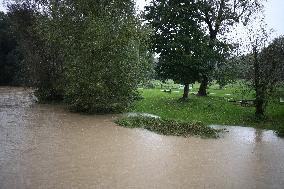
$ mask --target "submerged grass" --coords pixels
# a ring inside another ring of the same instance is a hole
[[[218,134],[221,130],[220,129],[216,129],[206,126],[200,122],[189,122],[179,121],[171,119],[165,119],[149,117],[141,116],[134,116],[132,117],[124,117],[116,120],[115,123],[123,127],[130,128],[143,128],[156,133],[166,135],[181,136],[185,137],[190,136],[200,136],[204,138],[217,138]]]

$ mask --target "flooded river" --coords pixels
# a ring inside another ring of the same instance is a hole
[[[229,127],[229,132],[219,139],[184,138],[158,135],[144,130],[122,128],[114,125],[112,121],[115,117],[111,115],[98,115],[90,116],[70,113],[58,105],[43,105],[35,104],[31,91],[17,88],[0,87],[0,189],[71,189],[118,188],[122,189],[131,188],[143,188],[147,189],[154,188],[166,189],[187,188],[225,188],[248,189],[284,188],[284,140],[275,136],[272,131],[264,131],[241,127]]]

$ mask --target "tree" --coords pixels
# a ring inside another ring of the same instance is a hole
[[[45,37],[48,36],[52,36],[54,30],[43,30],[48,27],[48,22],[51,18],[42,12],[41,8],[43,4],[39,2],[27,1],[20,1],[9,5],[9,12],[12,22],[12,27],[16,36],[18,46],[24,57],[23,62],[23,71],[26,78],[26,85],[32,86],[36,88],[35,93],[39,101],[44,101],[63,100],[63,62],[61,53],[62,51],[58,44],[58,41]]]
[[[261,25],[259,29],[255,30],[251,29],[249,31],[249,45],[252,52],[248,55],[248,60],[250,64],[251,68],[248,74],[247,78],[250,82],[255,92],[255,104],[256,108],[255,115],[258,117],[263,117],[265,113],[265,108],[268,102],[270,96],[274,93],[276,88],[276,84],[281,81],[281,77],[283,73],[284,69],[284,36],[276,38],[267,46],[268,42],[268,37],[270,34],[266,31],[265,27]]]
[[[259,12],[262,8],[262,0],[202,0],[198,2],[198,9],[196,13],[198,20],[203,23],[206,27],[210,37],[209,48],[214,49],[219,34],[227,33],[231,26],[242,21],[246,25],[250,17],[255,13]],[[200,70],[201,76],[201,84],[198,93],[199,96],[203,96],[207,95],[206,90],[209,80],[210,75],[214,69],[216,62],[213,58],[211,61],[207,61],[207,66],[205,66]]]
[[[229,83],[233,83],[237,78],[237,75],[239,70],[239,66],[238,68],[236,62],[238,61],[234,59],[236,58],[230,58],[223,62],[218,62],[217,65],[216,69],[214,71],[214,78],[219,85],[221,90],[222,89]]]
[[[154,30],[151,38],[153,51],[159,54],[159,59],[156,70],[161,79],[173,79],[175,82],[184,84],[184,90],[183,99],[188,99],[189,84],[198,80],[199,76],[198,70],[202,67],[202,63],[208,54],[208,38],[203,30],[201,25],[194,16],[197,9],[196,5],[194,1],[188,1],[184,0],[180,1],[162,0],[163,1],[153,0],[150,6],[146,7],[146,12],[145,17],[148,21]]]
[[[75,111],[92,112],[105,112],[120,111],[129,106],[137,97],[138,93],[136,89],[143,78],[146,71],[148,57],[147,48],[145,41],[147,34],[134,12],[134,4],[132,0],[116,1],[105,1],[105,3],[96,2],[90,0],[80,4],[70,4],[71,10],[65,10],[64,12],[70,12],[75,16],[67,21],[68,27],[74,28],[73,32],[67,31],[69,38],[65,40],[66,42],[65,46],[70,48],[66,54],[67,58],[66,65],[66,78],[67,86],[65,89],[65,100],[70,107]]]

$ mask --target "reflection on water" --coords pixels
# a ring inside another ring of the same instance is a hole
[[[284,188],[284,141],[274,135],[273,131],[265,131],[242,127],[228,127],[229,132],[219,139],[184,138],[158,135],[142,129],[128,129],[115,126],[112,121],[117,116],[113,115],[97,115],[91,116],[69,113],[62,107],[58,105],[43,105],[35,104],[31,91],[20,88],[1,87],[0,92],[0,189],[25,188],[29,189],[38,188],[135,188]]]
[[[257,129],[255,131],[255,143],[259,143],[262,142],[263,134],[263,130]],[[270,140],[272,137],[269,137]],[[272,136],[274,136],[273,134]]]

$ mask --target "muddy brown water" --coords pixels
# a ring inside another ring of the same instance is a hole
[[[58,188],[62,189],[122,188],[159,188],[163,189],[172,188],[257,188],[284,188],[284,140],[275,136],[272,131],[265,131],[242,127],[228,127],[229,132],[219,139],[186,138],[169,136],[163,136],[139,129],[128,129],[115,126],[112,121],[117,116],[111,115],[98,115],[90,116],[70,113],[60,106],[56,105],[42,105],[34,103],[31,91],[22,88],[0,87],[0,189],[51,189]]]

